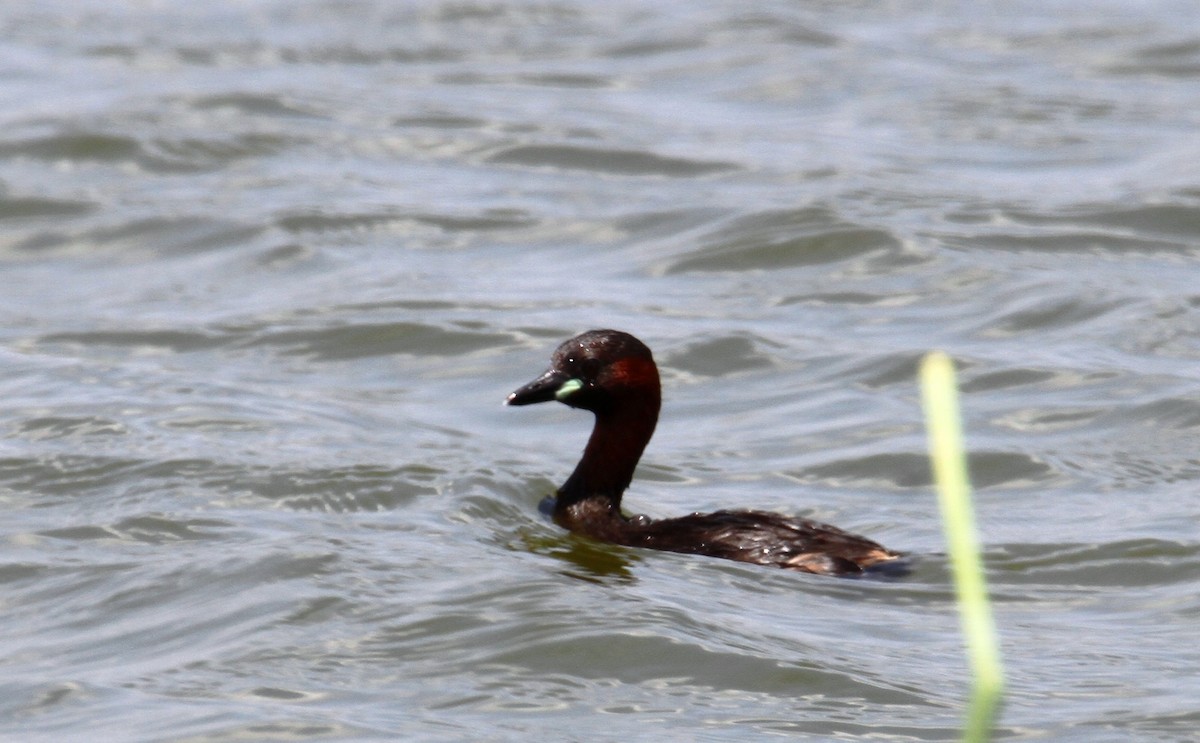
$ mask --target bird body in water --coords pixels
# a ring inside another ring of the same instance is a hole
[[[580,462],[555,496],[552,515],[556,523],[573,532],[620,545],[711,556],[817,574],[847,576],[859,575],[873,567],[895,561],[901,556],[872,541],[820,522],[756,510],[728,510],[657,520],[643,516],[627,517],[621,511],[621,497],[631,481],[637,464],[656,427],[661,403],[659,372],[648,347],[630,334],[613,330],[591,330],[565,342],[554,352],[550,368],[541,376],[510,394],[505,403],[512,406],[554,401],[595,413],[595,425]]]

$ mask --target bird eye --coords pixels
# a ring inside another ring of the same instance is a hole
[[[585,359],[581,365],[582,375],[586,380],[594,381],[597,377],[603,365],[598,359]]]

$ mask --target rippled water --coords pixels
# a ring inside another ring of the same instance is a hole
[[[1181,741],[1199,729],[1200,486],[1200,18],[1190,3],[778,3],[376,2],[134,3],[53,0],[0,8],[0,571],[3,588],[1,731],[7,740],[749,740],[776,736],[847,740],[956,740],[968,685],[926,462],[913,372],[925,350],[943,347],[960,362],[978,511],[1010,685],[999,738],[1065,741]],[[630,509],[662,516],[743,504],[823,518],[917,556],[914,574],[895,583],[823,579],[713,560],[608,547],[564,535],[536,506],[572,468],[590,421],[560,406],[504,410],[503,396],[538,372],[565,336],[602,325],[633,331],[655,348],[666,382],[664,417],[628,498]]]

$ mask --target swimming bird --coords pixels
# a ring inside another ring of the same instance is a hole
[[[900,555],[870,540],[816,521],[757,510],[726,510],[662,519],[625,515],[621,509],[622,496],[631,482],[637,464],[656,427],[661,405],[661,388],[658,370],[649,348],[631,334],[614,330],[591,330],[562,343],[553,354],[548,371],[507,396],[506,404],[517,406],[553,401],[595,413],[594,427],[578,465],[553,497],[552,520],[570,531],[615,544],[722,558],[823,575],[855,576],[871,568],[898,560]]]

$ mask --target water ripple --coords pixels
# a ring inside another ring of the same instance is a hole
[[[655,175],[669,177],[693,177],[737,169],[734,163],[704,161],[663,156],[641,151],[631,151],[562,145],[524,145],[504,149],[490,156],[488,161],[496,164],[551,167],[635,176]]]

